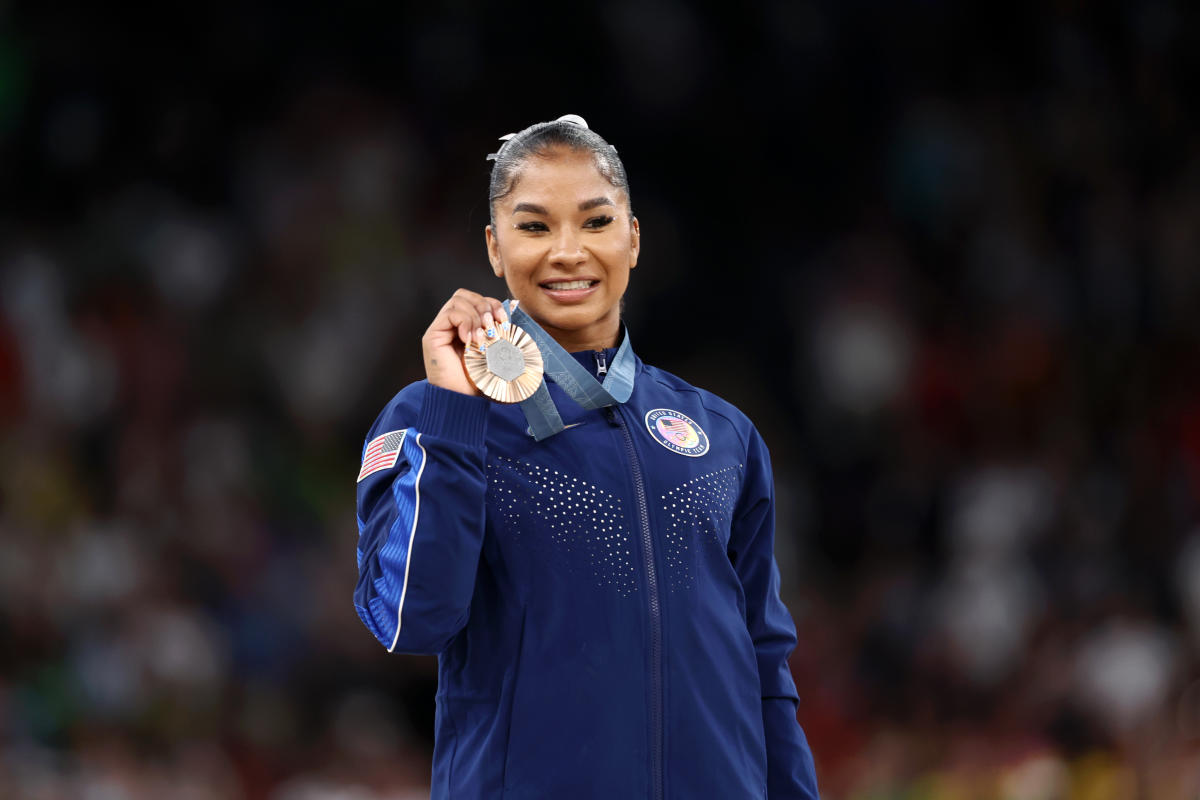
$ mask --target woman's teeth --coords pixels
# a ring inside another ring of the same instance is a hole
[[[563,290],[584,289],[588,288],[592,285],[592,281],[588,280],[579,280],[575,281],[556,282],[543,284],[544,287],[551,290],[559,291]]]

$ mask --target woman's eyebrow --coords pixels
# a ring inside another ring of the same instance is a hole
[[[520,202],[514,206],[512,213],[514,214],[524,212],[548,216],[549,214],[545,207],[529,202]],[[578,207],[579,211],[585,211],[602,206],[613,206],[616,204],[608,197],[600,196],[581,202]]]
[[[578,207],[580,211],[586,211],[600,206],[609,205],[609,206],[616,205],[609,198],[601,196],[582,202]]]

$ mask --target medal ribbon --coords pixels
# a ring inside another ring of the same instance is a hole
[[[512,309],[508,300],[502,304],[512,323],[522,329],[534,339],[542,356],[544,368],[543,381],[534,394],[520,404],[535,440],[541,441],[563,430],[564,425],[546,385],[545,376],[550,377],[574,400],[584,409],[596,409],[626,402],[632,394],[635,377],[635,360],[627,330],[602,384],[598,380],[547,333],[521,308]]]

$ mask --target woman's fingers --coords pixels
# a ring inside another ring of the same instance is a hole
[[[499,299],[484,296],[466,289],[459,289],[446,303],[431,329],[454,330],[463,346],[484,345],[489,341],[495,340],[508,322],[508,318]]]
[[[427,378],[431,384],[466,394],[479,394],[468,378],[463,364],[462,353],[465,348],[478,348],[498,338],[501,329],[508,321],[500,301],[466,289],[459,289],[447,301],[438,313],[426,332],[422,344]]]
[[[487,307],[477,301],[482,298],[468,296],[464,290],[459,290],[447,303],[442,312],[450,325],[456,328],[460,339],[464,344],[469,343],[471,332],[482,325],[482,313]]]

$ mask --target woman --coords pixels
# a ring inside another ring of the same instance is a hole
[[[422,339],[427,380],[407,386],[387,405],[368,435],[358,482],[359,580],[354,599],[362,621],[390,651],[440,655],[432,798],[816,798],[812,756],[796,718],[797,694],[786,661],[796,642],[794,625],[780,599],[773,550],[773,484],[767,450],[753,425],[732,405],[636,358],[620,322],[621,300],[638,257],[641,231],[631,209],[627,178],[616,151],[577,117],[569,116],[509,136],[494,159],[486,240],[489,260],[521,311],[600,381],[619,371],[630,381],[626,397],[590,411],[574,401],[552,377],[545,383],[562,423],[536,435],[521,406],[497,404],[480,395],[464,370],[464,348],[485,348],[510,321],[500,301],[460,288],[440,310]]]

